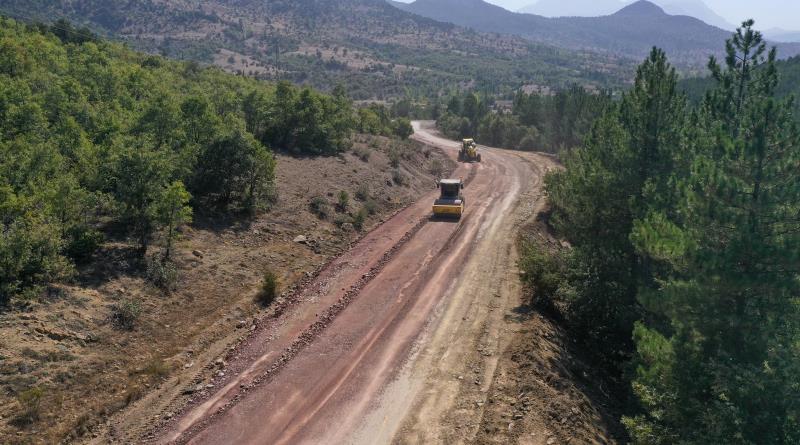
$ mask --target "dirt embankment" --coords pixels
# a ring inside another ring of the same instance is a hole
[[[487,404],[480,420],[474,442],[481,444],[528,444],[533,445],[625,443],[626,436],[620,421],[622,413],[622,402],[608,375],[586,358],[591,357],[571,336],[557,313],[532,307],[529,300],[532,290],[523,288],[521,303],[506,319],[510,342],[499,361],[498,369],[487,398]],[[543,249],[557,250],[565,248],[553,235],[550,227],[541,217],[530,221],[522,230],[521,237]]]
[[[402,143],[383,138],[357,135],[354,151],[338,157],[304,158],[278,156],[277,181],[279,201],[270,212],[253,220],[225,220],[197,216],[195,225],[186,229],[175,256],[181,273],[176,291],[167,296],[149,285],[135,259],[132,247],[123,241],[109,242],[89,265],[83,266],[75,283],[53,287],[37,301],[27,302],[0,315],[0,443],[55,443],[65,439],[92,438],[120,424],[113,414],[126,407],[143,412],[163,412],[210,388],[185,388],[202,372],[202,368],[243,339],[255,319],[288,304],[279,299],[272,309],[262,309],[254,300],[264,270],[275,270],[287,286],[303,281],[332,258],[345,250],[364,233],[435,186],[431,168],[451,169],[453,164],[438,151],[413,142]],[[132,330],[119,329],[111,323],[112,305],[137,301],[141,311]],[[29,424],[18,419],[22,408],[16,395],[32,387],[41,389],[38,421]],[[362,233],[353,228],[352,216],[363,206],[371,210]],[[312,197],[320,197],[328,216],[321,220],[308,205]],[[337,209],[338,192],[344,190],[350,197],[347,209]],[[123,424],[134,432],[147,425]]]

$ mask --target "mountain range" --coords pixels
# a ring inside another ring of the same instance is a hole
[[[385,99],[409,94],[430,97],[450,89],[471,88],[491,92],[510,92],[527,83],[556,87],[577,83],[599,87],[622,86],[631,76],[636,63],[617,56],[536,43],[518,36],[482,33],[400,10],[381,0],[0,0],[0,13],[28,21],[52,21],[62,17],[105,36],[121,40],[134,48],[177,58],[215,64],[229,71],[269,80],[284,79],[330,91],[336,84],[344,84],[354,99]]]
[[[392,3],[397,7],[422,16],[471,28],[479,31],[522,36],[530,41],[573,49],[587,50],[640,59],[646,56],[654,45],[665,49],[673,63],[686,70],[703,70],[710,55],[723,55],[725,39],[730,38],[731,32],[708,24],[696,18],[684,15],[671,15],[652,2],[641,0],[624,7],[613,14],[595,17],[547,17],[531,14],[514,13],[481,0],[418,0],[408,4]],[[782,58],[800,54],[800,45],[792,43],[780,43],[779,48]]]
[[[612,14],[631,3],[630,1],[610,0],[541,0],[520,9],[516,12],[534,14],[549,17],[594,17]],[[722,29],[733,30],[735,26],[719,15],[701,0],[653,0],[653,3],[659,6],[667,13],[671,15],[684,15],[696,18],[708,24]]]
[[[790,31],[778,28],[770,28],[772,29],[765,30],[764,34],[767,38],[777,42],[800,42],[800,31]]]

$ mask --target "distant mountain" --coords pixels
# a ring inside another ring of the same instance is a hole
[[[657,0],[653,2],[662,7],[667,14],[674,15],[683,15],[696,18],[710,25],[727,30],[733,30],[737,27],[722,17],[700,0]]]
[[[619,0],[540,0],[535,3],[522,8],[517,11],[523,13],[539,15],[546,17],[594,17],[612,14],[627,5]]]
[[[0,0],[0,13],[26,20],[50,21],[63,17],[101,34],[123,40],[135,48],[174,57],[215,64],[229,71],[269,80],[285,79],[327,90],[343,83],[355,99],[385,99],[409,94],[429,97],[453,88],[473,88],[494,92],[510,92],[527,83],[558,87],[576,83],[610,87],[622,85],[631,75],[635,63],[618,57],[541,45],[514,35],[483,34],[461,27],[402,11],[381,0]]]
[[[522,8],[517,12],[541,15],[547,17],[594,17],[609,15],[630,4],[632,1],[612,0],[539,0],[538,2]],[[665,12],[671,15],[685,15],[699,19],[708,24],[727,30],[732,30],[736,28],[714,11],[701,0],[652,0],[655,4],[659,5]]]
[[[800,42],[800,31],[788,31],[783,29],[777,28],[774,28],[764,31],[764,35],[769,39],[778,42]]]
[[[704,69],[709,55],[721,55],[724,49],[724,40],[730,37],[730,32],[707,24],[698,19],[683,15],[670,15],[654,3],[643,0],[631,4],[610,15],[597,17],[563,17],[549,18],[537,15],[513,13],[480,0],[417,0],[413,3],[399,5],[402,9],[430,18],[472,28],[479,31],[518,35],[532,41],[574,49],[592,50],[640,59],[646,56],[654,45],[666,50],[675,65],[690,69]],[[800,44],[780,44],[780,56],[787,57],[800,54]]]

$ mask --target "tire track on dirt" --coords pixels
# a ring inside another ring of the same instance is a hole
[[[254,378],[247,384],[240,384],[238,389],[234,387],[243,380],[251,378],[252,374],[245,371],[240,377],[228,382],[224,388],[216,393],[229,393],[236,390],[235,396],[229,397],[223,405],[219,406],[216,397],[201,403],[197,401],[187,406],[174,418],[163,424],[158,431],[175,422],[189,424],[188,428],[179,427],[178,431],[166,437],[166,442],[187,443],[199,431],[225,413],[250,392],[271,379],[309,345],[313,343],[333,321],[340,314],[358,297],[364,287],[374,279],[394,257],[424,226],[430,222],[430,218],[421,218],[400,240],[384,253],[381,259],[366,273],[334,304],[326,308],[312,324],[307,328],[259,375]],[[336,257],[318,269],[313,276],[307,278],[280,302],[280,306],[256,323],[256,330],[250,332],[248,339],[253,338],[266,319],[276,319],[302,300],[302,296],[321,285],[315,281],[321,272],[336,262]],[[477,168],[469,166],[464,185],[469,185],[476,176]],[[463,220],[450,235],[446,244],[450,244],[458,235],[463,225]],[[227,357],[235,356],[243,344],[250,340],[243,340],[238,347],[228,353]],[[192,405],[198,411],[187,421],[187,411]],[[380,230],[382,224],[369,233]],[[153,437],[152,431],[148,436]]]

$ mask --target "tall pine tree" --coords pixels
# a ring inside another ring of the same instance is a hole
[[[800,443],[800,389],[797,378],[800,370],[800,314],[798,308],[800,261],[800,134],[791,113],[792,102],[776,100],[775,50],[768,51],[760,33],[752,30],[753,21],[747,21],[728,42],[724,68],[712,59],[709,66],[719,86],[704,99],[690,146],[693,155],[690,177],[679,182],[681,199],[673,216],[658,211],[636,225],[632,238],[643,254],[671,265],[659,291],[641,294],[645,307],[669,319],[669,327],[658,330],[639,325],[635,331],[638,353],[634,388],[646,414],[624,420],[636,444],[771,444]]]
[[[576,275],[574,280],[576,298],[570,312],[570,319],[604,357],[618,365],[623,358],[617,355],[633,350],[630,335],[635,321],[640,317],[640,310],[636,297],[639,285],[650,282],[648,265],[636,251],[630,239],[634,221],[653,211],[668,207],[672,201],[667,190],[673,168],[674,151],[681,145],[687,100],[676,90],[677,76],[669,64],[663,51],[655,48],[639,68],[633,89],[623,96],[621,103],[596,122],[581,148],[576,150],[565,160],[566,170],[549,176],[546,187],[554,210],[553,221],[557,229],[573,243]]]

